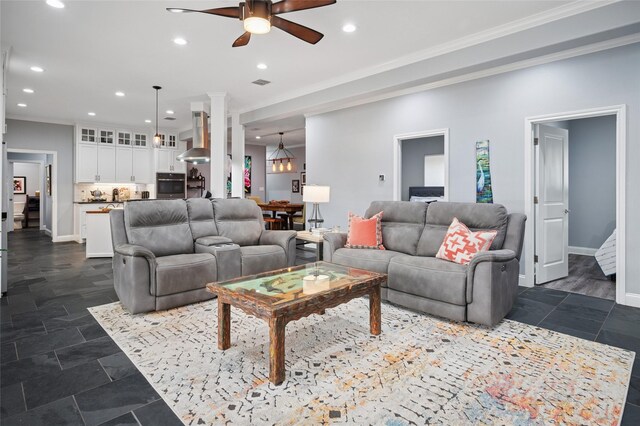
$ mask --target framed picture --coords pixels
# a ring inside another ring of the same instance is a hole
[[[14,194],[26,194],[26,184],[27,184],[25,176],[14,176],[13,179]]]
[[[292,193],[299,193],[300,191],[300,180],[292,180]]]
[[[244,167],[244,192],[249,194],[251,193],[252,175],[252,157],[250,156],[245,156]]]
[[[48,196],[51,196],[52,194],[51,178],[52,174],[52,165],[47,165],[45,168],[46,191],[46,192]]]
[[[306,185],[306,172],[302,172],[300,173],[301,177],[301,183],[302,185]]]

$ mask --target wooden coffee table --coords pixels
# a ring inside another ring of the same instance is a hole
[[[228,281],[208,284],[207,289],[218,296],[218,349],[225,350],[230,347],[230,322],[231,305],[247,313],[267,321],[270,329],[270,365],[269,378],[271,382],[277,385],[282,383],[285,377],[285,327],[287,323],[314,314],[324,314],[325,309],[335,307],[358,297],[369,296],[370,310],[370,334],[379,335],[381,331],[381,316],[380,285],[388,279],[386,275],[354,268],[345,267],[325,262],[317,262],[310,264],[273,271],[257,275],[243,277]],[[327,282],[307,286],[303,285],[303,277],[311,275],[324,275],[329,277]]]

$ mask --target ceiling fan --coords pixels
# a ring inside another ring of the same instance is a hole
[[[236,18],[243,21],[245,33],[235,40],[232,46],[237,47],[248,45],[252,34],[264,34],[269,32],[272,26],[276,27],[298,38],[311,44],[315,44],[321,40],[324,35],[310,28],[279,17],[276,15],[302,10],[326,6],[336,3],[336,0],[285,0],[274,3],[270,0],[249,0],[239,3],[239,7],[228,7],[200,10],[177,8],[167,8],[168,12],[179,13],[188,13],[195,12],[221,16],[231,18]]]

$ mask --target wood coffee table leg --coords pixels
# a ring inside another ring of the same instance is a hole
[[[230,348],[230,305],[222,302],[218,297],[218,348],[221,350],[225,350]]]
[[[270,381],[276,385],[280,384],[284,381],[285,375],[285,323],[284,318],[279,317],[269,319],[270,335],[270,366],[269,377]]]
[[[379,335],[381,332],[381,303],[380,286],[376,286],[376,288],[372,290],[369,296],[370,306],[370,333],[373,335]]]

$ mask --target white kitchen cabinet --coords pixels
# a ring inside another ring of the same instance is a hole
[[[115,141],[115,130],[101,129],[99,131],[98,143],[102,145],[109,145],[113,146]]]
[[[124,147],[118,146],[116,149],[116,156],[115,160],[116,170],[116,178],[114,182],[122,183],[127,182],[133,182],[133,149],[130,147]]]
[[[186,163],[179,161],[175,158],[185,150],[173,149],[161,148],[156,150],[156,171],[162,173],[186,173]]]
[[[166,146],[169,148],[178,148],[178,146],[177,135],[173,134],[169,134],[167,135],[167,139]]]
[[[95,182],[98,180],[97,175],[98,175],[97,168],[97,157],[98,147],[95,143],[91,144],[81,143],[77,144],[76,167],[76,182]]]
[[[101,257],[113,257],[112,239],[110,229],[109,213],[85,213],[86,231],[86,258]]]
[[[131,146],[132,144],[132,133],[127,131],[118,131],[117,134],[117,145],[120,146]]]
[[[98,182],[105,183],[112,183],[116,182],[116,149],[114,146],[98,145],[97,154],[97,172]]]
[[[152,166],[153,158],[149,149],[132,149],[132,168],[133,182],[143,184],[150,183],[154,183],[154,178],[152,170]]]
[[[149,144],[149,142],[148,135],[144,133],[140,133],[136,132],[133,136],[133,147],[138,148],[148,148]]]
[[[77,226],[76,231],[79,238],[78,242],[82,242],[86,237],[86,212],[89,210],[99,210],[108,207],[109,203],[100,204],[96,203],[89,203],[85,204],[76,204],[76,222]]]
[[[96,143],[97,141],[97,129],[93,128],[83,127],[81,127],[79,133],[79,138],[80,142]]]

